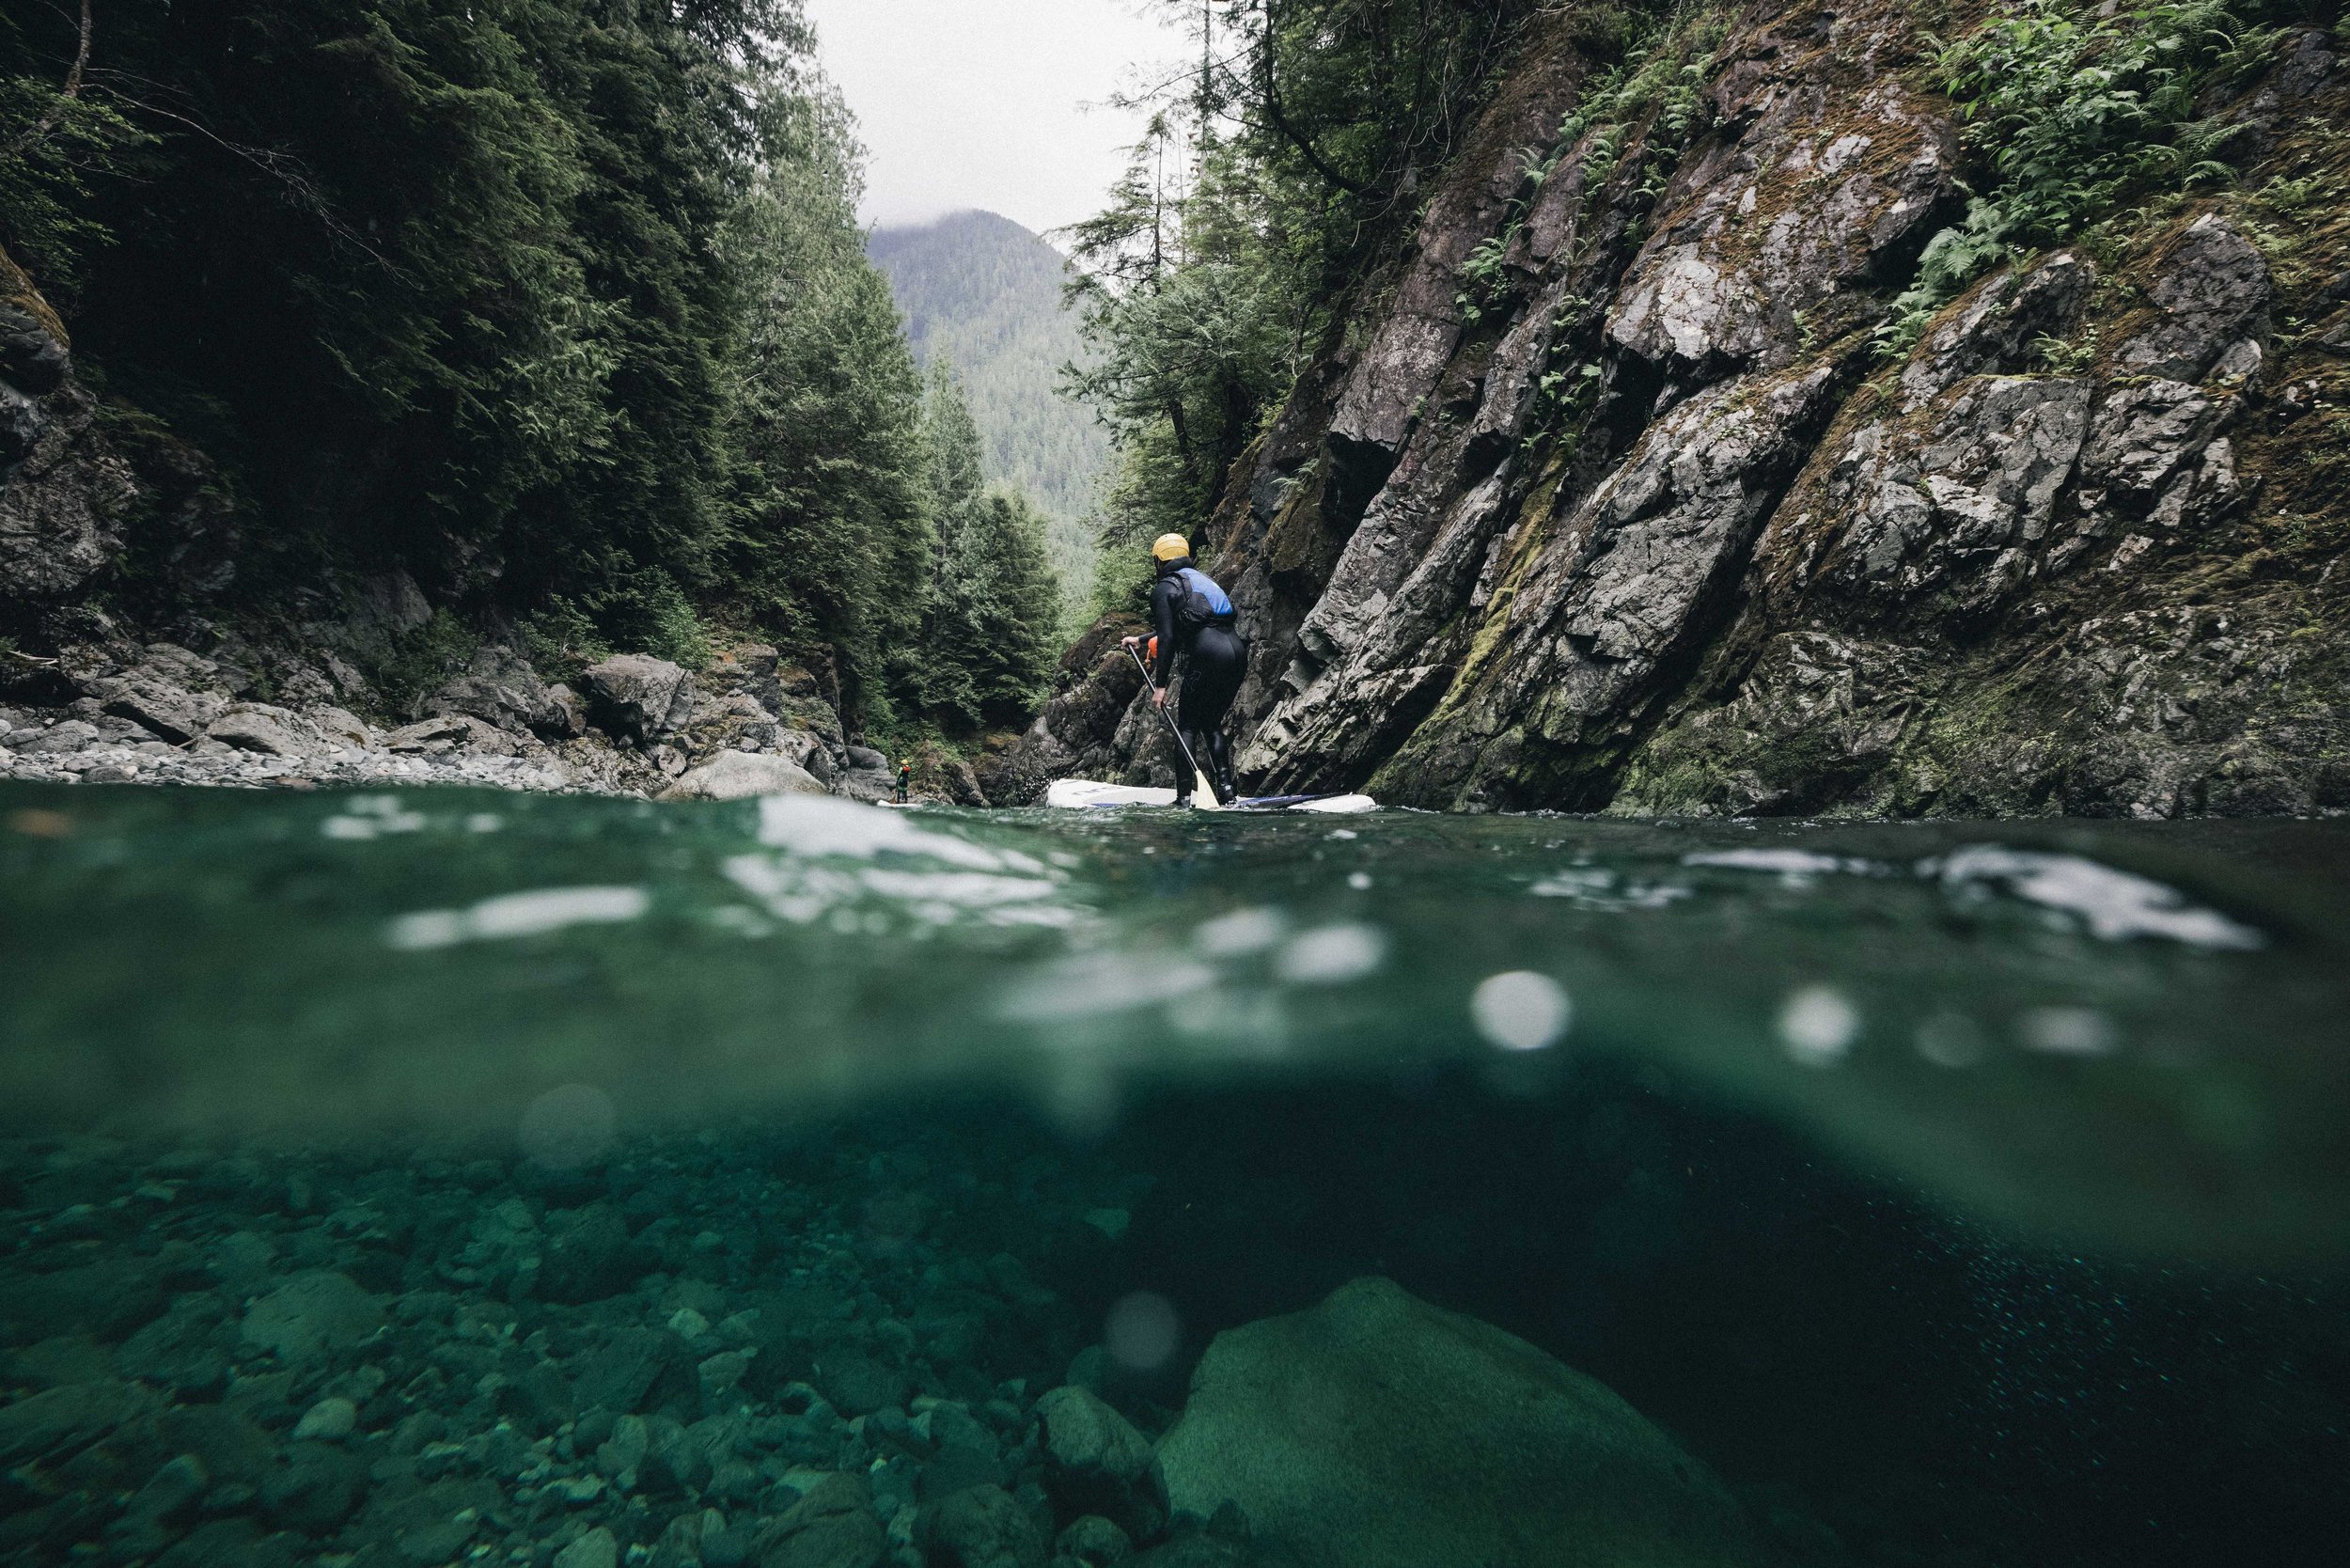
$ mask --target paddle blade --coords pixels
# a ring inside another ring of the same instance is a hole
[[[1194,805],[1200,809],[1221,809],[1222,806],[1214,788],[1203,772],[1195,771],[1195,783]]]

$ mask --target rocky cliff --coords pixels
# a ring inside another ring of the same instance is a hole
[[[1611,809],[1634,813],[2125,814],[2312,812],[2350,808],[2350,574],[2338,570],[2350,531],[2350,78],[2326,31],[2285,28],[2258,77],[2199,107],[2224,127],[2233,178],[2157,197],[2066,248],[2013,254],[1909,332],[1900,327],[1930,241],[1959,222],[1980,165],[1932,69],[1935,42],[1982,21],[1870,0],[1755,0],[1692,46],[1684,76],[1623,124],[1586,112],[1601,79],[1564,15],[1523,54],[1404,242],[1232,476],[1199,543],[1254,637],[1249,677],[1235,713],[1245,782],[1265,791],[1355,789],[1424,808]],[[1094,637],[1072,652],[1056,702],[992,776],[994,786],[1081,768],[1142,776],[1164,764],[1121,663]]]

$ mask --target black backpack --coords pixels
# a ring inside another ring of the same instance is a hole
[[[1237,612],[1230,601],[1218,585],[1195,568],[1185,567],[1171,574],[1181,583],[1181,590],[1174,600],[1173,610],[1180,630],[1194,632],[1211,625],[1236,626]]]

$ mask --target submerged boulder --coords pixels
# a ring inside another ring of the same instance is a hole
[[[1549,1568],[1563,1561],[1701,1568],[1752,1560],[1742,1518],[1728,1492],[1696,1461],[1608,1388],[1490,1325],[1432,1307],[1381,1278],[1350,1282],[1310,1310],[1261,1321],[1218,1335],[1197,1370],[1185,1412],[1157,1450],[1174,1509],[1205,1517],[1237,1504],[1261,1540],[1288,1548],[1306,1568],[1419,1568],[1437,1562],[1480,1563],[1485,1568]]]

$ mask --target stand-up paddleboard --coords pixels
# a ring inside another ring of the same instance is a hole
[[[1170,788],[1121,785],[1077,779],[1058,779],[1050,784],[1044,803],[1049,808],[1079,809],[1134,807],[1169,807],[1175,803],[1175,791]],[[1378,810],[1378,803],[1365,794],[1342,794],[1242,797],[1230,809],[1264,811],[1290,810],[1334,814],[1353,814]]]

